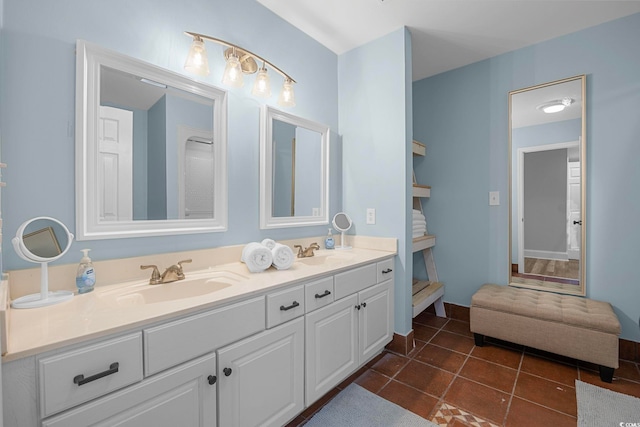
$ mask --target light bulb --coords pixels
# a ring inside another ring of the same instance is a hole
[[[208,60],[206,51],[203,40],[198,37],[194,37],[193,42],[191,46],[184,66],[185,70],[201,75],[205,76],[209,74]]]
[[[292,79],[286,78],[283,85],[279,98],[278,103],[279,105],[287,107],[291,107],[295,106],[295,96],[293,88],[293,84]]]
[[[253,87],[252,94],[256,96],[267,98],[271,96],[271,91],[270,78],[263,63],[263,67],[259,69]]]
[[[239,59],[234,50],[234,52],[228,57],[224,73],[222,82],[227,85],[235,87],[242,87],[244,82],[243,81],[243,76],[241,66]]]

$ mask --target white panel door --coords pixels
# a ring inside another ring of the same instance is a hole
[[[305,327],[306,337],[306,405],[308,406],[334,387],[356,369],[358,365],[358,311],[356,307],[358,303],[358,296],[354,294],[335,302],[330,305],[307,314]]]
[[[304,409],[304,319],[301,317],[218,350],[218,370],[219,426],[240,426],[244,427],[263,426],[282,426]]]
[[[581,183],[580,179],[581,173],[580,161],[570,161],[568,163],[567,174],[568,189],[567,196],[567,205],[568,220],[567,224],[568,254],[568,259],[579,259],[580,255],[581,239]]]
[[[132,176],[133,112],[111,107],[101,106],[98,130],[97,196],[100,221],[123,221],[132,220],[132,202],[133,180]]]
[[[185,146],[185,162],[184,187],[185,205],[184,218],[189,219],[214,218],[214,151],[212,142],[198,139],[187,139]]]
[[[387,280],[387,281],[369,288],[359,293],[360,316],[359,323],[359,348],[360,358],[359,363],[361,364],[375,355],[380,352],[383,347],[392,340],[393,334],[393,280]]]

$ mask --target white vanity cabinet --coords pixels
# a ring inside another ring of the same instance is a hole
[[[304,409],[304,319],[300,317],[226,347],[218,351],[218,368],[219,426],[281,426],[293,418]]]
[[[4,425],[66,427],[93,425],[146,426],[282,426],[381,351],[393,336],[393,257],[333,273],[319,275],[305,283],[298,282],[237,299],[233,303],[135,328],[128,331],[3,363]]]
[[[354,371],[382,350],[393,337],[393,259],[383,261],[334,275],[335,302],[305,315],[306,352],[306,406],[310,405],[338,384]]]

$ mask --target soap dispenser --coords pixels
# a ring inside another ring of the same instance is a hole
[[[84,255],[81,260],[77,270],[76,281],[76,285],[78,289],[79,294],[81,294],[93,291],[96,280],[94,268],[91,260],[88,255],[89,249],[82,249],[81,251]]]
[[[332,236],[331,229],[330,227],[328,230],[328,234],[325,240],[325,248],[328,249],[334,249],[335,245],[335,242]]]

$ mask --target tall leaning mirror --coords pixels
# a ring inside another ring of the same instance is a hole
[[[86,240],[223,231],[227,228],[226,115],[226,92],[142,61],[78,40],[77,46],[76,91],[76,232],[78,240]]]
[[[586,295],[586,220],[585,216],[586,200],[586,75],[573,77],[513,91],[509,95],[510,245],[510,285],[575,295]]]
[[[260,225],[262,229],[328,224],[329,127],[265,106],[263,110],[261,121],[260,172]]]

